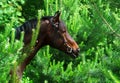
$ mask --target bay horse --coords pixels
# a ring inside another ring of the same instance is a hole
[[[40,19],[40,28],[39,33],[32,51],[27,56],[18,66],[17,68],[17,72],[16,72],[19,79],[21,79],[23,72],[26,67],[30,62],[39,50],[40,48],[44,46],[49,45],[52,47],[62,51],[74,57],[77,57],[80,50],[79,51],[79,46],[77,44],[72,38],[69,34],[66,27],[64,23],[60,18],[60,14],[62,14],[58,11],[57,11],[54,16],[45,16]],[[30,20],[26,22],[22,25],[20,27],[16,28],[16,34],[15,38],[19,40],[20,39],[20,35],[23,30],[25,32],[23,41],[24,43],[24,47],[28,45],[29,44],[30,44],[32,37],[32,29],[36,29],[36,28],[38,21],[37,19],[34,19]]]

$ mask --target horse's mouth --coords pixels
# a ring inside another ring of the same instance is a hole
[[[70,53],[71,56],[75,58],[77,58],[79,54],[80,53],[75,53],[74,52]]]
[[[79,55],[79,51],[81,51],[79,49],[75,50],[74,51],[71,47],[70,49],[67,49],[67,53],[71,55],[71,56],[75,58]]]
[[[79,55],[77,55],[73,53],[69,53],[71,57],[75,58]]]

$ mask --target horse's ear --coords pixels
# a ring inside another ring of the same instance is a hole
[[[60,18],[60,16],[61,12],[59,11],[57,11],[53,17],[53,21],[54,23],[59,22]]]

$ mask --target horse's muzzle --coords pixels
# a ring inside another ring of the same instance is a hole
[[[80,49],[78,48],[75,50],[71,48],[67,48],[67,52],[71,55],[73,55],[71,56],[75,58],[79,55]]]
[[[72,51],[73,58],[74,56],[75,58],[79,55],[80,49],[79,48],[77,49]]]

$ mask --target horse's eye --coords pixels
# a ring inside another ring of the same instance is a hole
[[[58,30],[59,33],[64,34],[66,33],[66,30]]]

